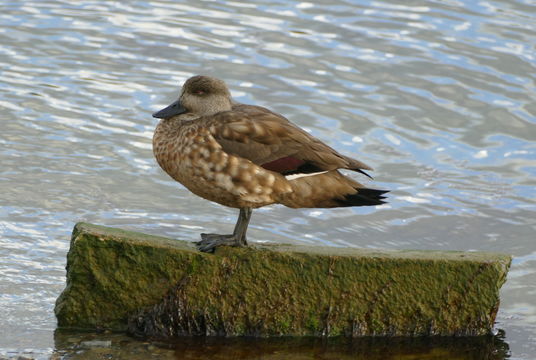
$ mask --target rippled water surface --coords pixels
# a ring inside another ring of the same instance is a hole
[[[232,229],[237,211],[198,199],[159,170],[151,153],[151,135],[157,121],[149,115],[174,99],[182,82],[192,74],[212,74],[227,81],[236,100],[271,107],[344,153],[375,167],[373,187],[391,189],[390,204],[375,208],[291,210],[277,205],[254,212],[249,234],[250,240],[385,248],[499,251],[514,254],[513,265],[504,288],[497,327],[504,330],[512,359],[532,359],[536,353],[536,101],[535,83],[536,7],[532,1],[329,1],[310,2],[276,1],[231,2],[211,1],[39,1],[3,1],[0,13],[0,291],[0,357],[23,352],[46,358],[55,349],[53,305],[65,282],[64,267],[70,232],[75,222],[86,221],[195,241],[200,233]]]

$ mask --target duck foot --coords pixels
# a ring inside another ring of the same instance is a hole
[[[197,248],[202,252],[214,252],[215,247],[223,245],[240,247],[247,246],[246,233],[249,222],[252,212],[252,208],[241,208],[233,234],[228,235],[212,234],[201,234],[202,240],[196,243]]]
[[[228,235],[212,234],[207,234],[203,233],[201,236],[202,240],[196,243],[197,248],[202,252],[214,252],[215,248],[223,245],[230,246],[234,246],[238,247],[247,246],[247,243],[245,239],[242,240],[233,234]]]

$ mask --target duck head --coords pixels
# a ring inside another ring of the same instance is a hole
[[[219,112],[231,110],[232,104],[232,100],[231,95],[225,83],[221,80],[207,76],[198,75],[188,79],[183,86],[178,100],[167,107],[153,114],[152,117],[165,119],[184,114],[189,114],[195,118],[214,114]]]

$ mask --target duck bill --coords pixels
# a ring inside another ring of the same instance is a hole
[[[186,112],[187,110],[181,105],[180,100],[178,100],[173,103],[167,107],[159,111],[152,114],[153,117],[158,118],[169,118]]]

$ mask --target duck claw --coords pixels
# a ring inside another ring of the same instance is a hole
[[[201,238],[202,240],[196,243],[198,250],[202,252],[210,252],[210,253],[214,252],[215,248],[219,246],[234,246],[239,247],[244,245],[236,236],[232,234],[228,235],[212,234],[208,234],[202,233]]]

